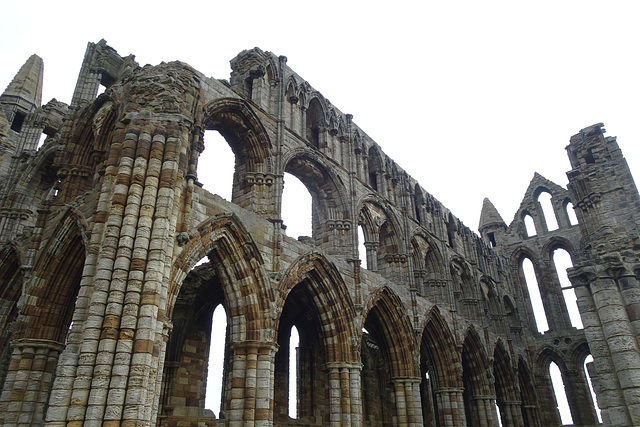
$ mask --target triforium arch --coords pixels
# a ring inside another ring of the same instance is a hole
[[[422,335],[420,347],[421,395],[423,419],[426,426],[452,426],[465,425],[465,417],[463,397],[463,386],[460,353],[453,334],[450,330],[447,322],[437,307],[433,307],[428,314],[422,330]]]
[[[274,187],[278,185],[273,163],[272,142],[263,123],[246,101],[230,98],[223,98],[212,102],[204,107],[201,132],[208,130],[216,130],[225,138],[235,156],[235,169],[233,182],[232,201],[240,206],[258,213],[274,214],[276,208],[272,203]],[[201,143],[203,133],[195,136],[196,142],[192,146],[192,157],[190,161],[190,173],[196,173],[197,155],[208,147]]]
[[[275,388],[274,415],[277,426],[292,422],[287,411],[287,401],[295,405],[298,419],[311,425],[322,425],[339,422],[349,425],[357,420],[361,412],[359,350],[356,345],[358,335],[355,329],[355,311],[348,290],[335,266],[321,254],[313,252],[297,258],[287,271],[278,287],[278,296],[275,303],[277,314],[275,328],[279,348],[275,361]],[[299,345],[297,349],[297,396],[288,396],[290,378],[289,374],[290,334],[293,327],[297,329],[299,336]]]
[[[363,317],[362,359],[363,367],[363,421],[369,425],[383,425],[390,422],[400,425],[422,425],[422,413],[420,395],[420,385],[419,348],[407,310],[398,296],[389,287],[383,287],[371,295],[370,299],[366,302]],[[392,407],[380,407],[385,400],[395,403]],[[371,390],[376,390],[375,398],[372,399]]]
[[[435,239],[430,236],[422,229],[417,229],[410,241],[413,254],[413,264],[415,281],[418,293],[431,297],[437,302],[446,302],[446,293],[447,273],[444,267],[445,265],[441,252]]]
[[[332,254],[349,254],[353,251],[351,238],[352,234],[351,228],[352,224],[346,186],[342,179],[338,176],[330,165],[325,164],[324,160],[314,152],[307,149],[294,150],[283,159],[284,167],[284,172],[289,173],[301,181],[310,193],[312,201],[312,232],[315,245]],[[284,192],[288,191],[284,182]]]
[[[396,215],[387,203],[374,196],[365,197],[359,205],[358,221],[362,228],[366,252],[367,268],[380,274],[389,280],[402,281],[406,274],[407,268],[407,257],[403,230]]]

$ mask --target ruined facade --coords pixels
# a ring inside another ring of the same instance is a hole
[[[486,199],[477,236],[397,164],[366,133],[286,64],[286,58],[256,49],[244,51],[232,60],[229,81],[209,78],[181,62],[140,67],[132,57],[122,57],[103,41],[89,44],[70,106],[53,100],[41,106],[42,60],[34,55],[23,66],[0,98],[0,378],[0,421],[1,425],[98,426],[268,425],[463,426],[561,426],[549,368],[553,362],[560,368],[574,425],[599,425],[587,378],[591,378],[604,425],[640,425],[640,302],[638,240],[640,197],[614,137],[606,137],[600,123],[573,135],[567,148],[572,167],[567,190],[536,174],[510,226]],[[231,201],[203,189],[198,178],[206,131],[218,130],[236,155]],[[296,239],[287,236],[281,213],[284,172],[303,181],[313,199],[312,237]],[[221,409],[203,409],[212,312],[220,304],[227,314],[226,341],[213,344],[224,352]],[[560,249],[571,255],[570,285],[563,285],[552,255]],[[299,332],[295,396],[289,396],[292,328]],[[524,262],[531,262],[545,314],[533,312],[531,280],[524,275]],[[568,308],[574,292],[583,326],[573,324]],[[543,213],[540,194],[549,194],[555,222]],[[539,333],[536,316],[546,317],[548,331]]]

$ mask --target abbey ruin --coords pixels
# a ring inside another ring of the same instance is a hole
[[[591,125],[570,138],[567,150],[571,165],[568,189],[535,174],[510,225],[505,222],[488,199],[483,204],[478,237],[396,163],[357,125],[287,65],[287,58],[253,48],[232,59],[230,80],[210,78],[180,61],[140,67],[132,56],[122,57],[104,41],[89,43],[70,106],[55,100],[41,105],[43,61],[33,54],[0,97],[0,424],[4,426],[499,426],[562,426],[549,366],[559,367],[574,426],[600,426],[596,405],[606,426],[640,426],[640,233],[640,196],[615,138],[606,136],[602,124]],[[200,154],[207,148],[206,131],[218,131],[236,156],[231,201],[210,192],[199,182]],[[312,237],[288,236],[281,209],[285,172],[302,180],[312,198]],[[212,344],[224,353],[221,404],[204,409],[213,310],[220,305],[226,313],[226,340]],[[567,273],[555,268],[554,253],[568,252],[572,265]],[[540,293],[544,314],[533,312],[535,287]],[[542,195],[550,200],[554,219],[542,211]],[[293,327],[300,334],[297,350],[290,348]],[[578,325],[569,314],[576,300],[580,315]],[[530,265],[536,280],[525,277],[525,266]],[[548,330],[538,331],[541,316]]]

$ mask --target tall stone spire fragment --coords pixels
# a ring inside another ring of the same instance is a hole
[[[39,56],[33,54],[20,69],[14,78],[0,97],[0,102],[4,104],[9,103],[14,103],[26,111],[30,111],[35,108],[41,106],[42,96],[43,68],[44,68],[43,61]]]

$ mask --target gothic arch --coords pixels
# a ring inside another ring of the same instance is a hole
[[[315,94],[310,99],[307,107],[305,129],[305,137],[312,147],[319,149],[324,147],[324,136],[325,128],[327,123],[326,114],[327,109],[324,101],[322,97]]]
[[[209,130],[217,130],[228,142],[236,158],[236,172],[241,176],[248,172],[273,173],[269,164],[268,160],[272,155],[272,145],[269,135],[256,114],[246,101],[233,98],[221,98],[207,105],[204,109],[203,128]]]
[[[350,216],[347,189],[342,181],[331,166],[327,165],[315,152],[308,150],[297,150],[289,154],[283,161],[285,165],[284,171],[293,175],[303,183],[311,195],[313,207],[312,212],[312,222],[314,238],[318,244],[328,240],[323,237],[339,224],[334,224],[336,220],[348,220]]]
[[[223,280],[224,298],[228,305],[227,312],[229,318],[234,319],[231,334],[232,341],[255,340],[271,340],[263,335],[271,326],[270,303],[272,296],[269,292],[262,265],[263,261],[260,253],[241,221],[234,214],[219,214],[199,225],[195,234],[186,244],[182,252],[175,261],[171,275],[166,309],[167,317],[171,319],[178,294],[186,276],[193,266],[202,258],[209,256],[212,266]]]
[[[84,232],[87,221],[71,207],[56,214],[57,218],[49,218],[53,225],[45,231],[47,237],[34,264],[32,277],[26,287],[27,301],[18,318],[15,338],[26,339],[45,339],[60,343],[64,341],[75,307],[75,298],[79,289],[85,258],[85,249]]]
[[[542,248],[541,252],[545,257],[546,255],[550,261],[552,258],[552,253],[557,249],[564,249],[573,258],[572,254],[573,254],[575,250],[570,240],[566,238],[559,236],[553,236],[546,242]]]
[[[521,417],[521,408],[513,412],[514,406],[517,402],[519,407],[521,400],[518,388],[516,384],[516,379],[510,356],[502,339],[498,339],[495,345],[493,355],[493,374],[495,382],[496,403],[500,409],[500,413],[502,417],[503,425],[516,425],[520,424],[515,421]]]
[[[427,315],[422,329],[421,350],[428,360],[421,360],[421,365],[427,362],[435,382],[435,388],[447,388],[462,387],[462,378],[460,353],[457,348],[454,336],[450,330],[438,307],[434,306]]]
[[[494,391],[492,385],[492,375],[490,371],[490,365],[485,348],[478,334],[473,326],[468,326],[462,346],[462,366],[464,390],[463,394],[467,423],[470,426],[476,426],[483,425],[481,420],[486,419],[490,426],[494,421],[497,416],[493,400],[494,398]]]
[[[354,325],[355,311],[351,298],[340,274],[334,265],[323,256],[315,251],[299,258],[292,264],[284,275],[284,279],[279,285],[279,291],[276,303],[277,310],[280,314],[275,321],[275,330],[279,330],[282,312],[288,296],[294,288],[304,285],[310,294],[314,302],[318,317],[322,323],[320,327],[325,345],[327,363],[341,361],[355,362],[359,360],[359,350],[353,342],[353,338],[359,335],[355,332]]]
[[[103,93],[92,103],[84,107],[77,120],[72,133],[64,143],[66,148],[59,155],[57,163],[63,165],[75,165],[93,168],[96,161],[104,161],[104,156],[110,149],[111,137],[116,126],[117,110],[116,101],[112,99],[110,95]]]
[[[523,357],[519,355],[518,360],[518,382],[522,404],[522,413],[523,421],[525,426],[538,427],[542,425],[541,423],[537,397],[534,383],[530,367]]]
[[[10,354],[10,348],[9,344],[12,338],[11,325],[18,316],[18,302],[21,296],[24,278],[21,267],[22,265],[19,252],[15,244],[7,243],[0,250],[0,360],[0,384],[3,384],[7,372]]]
[[[373,294],[367,302],[363,315],[363,325],[376,340],[384,348],[383,352],[390,371],[391,378],[408,377],[419,377],[419,368],[416,362],[418,358],[416,353],[417,345],[409,317],[406,308],[398,296],[389,288],[385,286]]]

